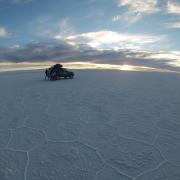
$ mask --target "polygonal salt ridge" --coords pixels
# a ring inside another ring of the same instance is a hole
[[[160,120],[157,124],[157,127],[163,130],[163,129],[168,131],[175,132],[180,132],[180,123],[176,123],[176,122],[171,120],[163,119],[164,120]]]
[[[75,141],[79,139],[80,132],[82,127],[80,123],[69,122],[63,121],[59,121],[61,122],[54,122],[49,125],[49,126],[46,130],[47,135],[49,140],[52,141]]]
[[[153,141],[157,135],[159,129],[152,123],[154,122],[149,122],[142,120],[144,121],[136,120],[130,120],[124,119],[126,120],[118,121],[116,122],[116,126],[118,129],[119,134],[120,136],[124,136],[128,138],[132,138],[141,141],[151,144],[153,143]]]
[[[8,129],[12,130],[23,126],[24,122],[26,119],[26,118],[25,114],[21,114],[20,116],[10,117],[9,120],[10,120],[7,127]]]
[[[35,105],[35,107],[39,108],[39,110],[41,106],[44,111],[47,107],[48,102],[44,100],[41,96],[41,95],[38,96],[37,94],[37,98],[34,98],[34,96],[32,97],[28,97],[32,100],[31,101],[27,103],[23,103],[28,105],[26,106]],[[27,100],[28,102],[28,99]]]
[[[8,149],[9,148],[17,150],[28,151],[33,148],[34,148],[40,144],[44,143],[46,139],[45,136],[44,132],[40,130],[30,128],[26,127],[22,127],[17,129],[13,131],[12,132],[12,137],[8,145]]]
[[[47,129],[51,127],[49,126],[53,123],[56,123],[57,125],[57,122],[54,122],[54,117],[49,114],[43,113],[45,114],[42,114],[35,110],[33,114],[25,114],[28,115],[24,124],[25,127],[33,128],[42,130],[46,130]]]
[[[23,105],[23,109],[24,113],[26,113],[28,115],[35,115],[40,114],[40,115],[45,113],[46,109],[46,104],[41,104],[35,100],[33,101],[34,100],[29,100],[28,98],[27,102],[24,102]]]
[[[108,124],[96,123],[87,123],[83,129],[80,136],[80,141],[85,143],[93,147],[97,147],[102,145],[104,144],[108,144],[106,143],[111,142],[118,139],[118,133],[116,128]]]
[[[154,170],[146,172],[140,176],[137,177],[136,180],[153,180],[151,179],[156,180],[179,180],[180,178],[180,166],[175,166],[169,163],[170,162],[166,162],[161,165],[161,166]]]
[[[17,111],[21,111],[20,104],[21,106],[21,104],[17,102],[15,97],[11,97],[13,98],[7,100],[3,105],[3,108],[2,109],[6,112],[12,112],[10,113],[14,112],[13,113]]]
[[[27,180],[51,179],[56,179],[60,180],[61,179],[88,180],[92,180],[96,173],[102,169],[104,165],[100,158],[95,150],[79,142],[55,142],[49,141],[37,147],[29,152],[29,164],[27,170]]]
[[[36,92],[37,91],[33,92],[33,91],[29,94],[31,95],[30,98],[32,98],[38,101],[40,100],[42,95],[41,94]]]
[[[174,164],[175,165],[180,166],[180,133],[178,132],[172,132],[165,130],[160,130],[156,139],[154,143],[155,146],[159,149],[162,154],[166,159],[168,161]]]
[[[154,146],[138,141],[130,139],[119,137],[119,139],[118,140],[108,144],[103,145],[96,150],[100,153],[105,162],[115,168],[120,172],[126,175],[131,177],[135,177],[146,171],[156,168],[160,163],[164,161],[164,160],[159,150],[154,147]]]
[[[80,108],[80,112],[79,117],[82,121],[83,119],[83,122],[87,123],[91,122],[96,123],[98,122],[103,124],[104,122],[104,124],[109,122],[110,118],[109,117],[109,113],[108,113],[105,111],[102,112],[102,111],[103,110],[99,111],[95,108],[88,105],[90,104],[86,104],[86,102],[83,103],[85,104],[81,107]]]
[[[0,130],[0,148],[4,148],[8,143],[11,136],[11,131],[9,130]]]
[[[25,176],[25,169],[28,161],[28,157],[26,152],[3,149],[2,151],[0,148],[0,179],[3,180],[24,180]]]
[[[94,180],[112,180],[110,179],[117,180],[131,180],[133,179],[129,177],[118,172],[113,168],[109,166],[105,166],[101,171],[99,171],[93,179]]]
[[[0,114],[1,121],[0,122],[0,129],[10,129],[8,130],[12,129],[15,129],[21,126],[22,126],[23,122],[24,122],[25,116],[24,112],[16,105],[8,105],[7,109],[5,109],[3,113]]]

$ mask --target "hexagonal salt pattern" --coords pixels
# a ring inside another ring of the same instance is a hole
[[[172,74],[136,73],[117,72],[111,71],[78,71],[78,76],[73,80],[50,82],[43,79],[42,72],[32,72],[4,73],[0,78],[0,180],[136,180],[180,180],[180,123],[179,119],[180,115],[180,94],[179,75]]]
[[[152,171],[150,171],[136,178],[136,180],[179,180],[180,178],[180,167],[174,166],[172,164],[165,162],[167,163],[165,163],[158,168]]]
[[[29,155],[30,159],[29,164],[27,171],[27,180],[64,180],[68,179],[77,180],[91,180],[94,176],[103,166],[102,162],[96,151],[81,143],[77,142],[67,142],[62,143],[56,142],[48,142],[32,150]]]
[[[111,125],[99,123],[87,123],[84,127],[81,133],[80,140],[80,141],[84,142],[93,147],[97,147],[104,144],[108,142],[112,142],[114,138],[115,140],[118,136],[117,129],[111,126]]]
[[[66,122],[61,120],[54,123],[49,124],[48,128],[46,130],[47,135],[50,140],[55,141],[73,141],[78,139],[79,137],[79,135],[81,131],[81,125],[77,123],[73,122]]]
[[[168,161],[176,165],[180,166],[180,132],[173,132],[162,130],[161,130],[154,144],[161,152],[166,159]]]
[[[10,138],[11,134],[9,130],[3,130],[1,131],[0,129],[0,148],[3,148],[7,145]]]
[[[19,128],[13,131],[12,136],[12,137],[9,143],[8,148],[19,150],[28,151],[36,146],[45,142],[45,135],[42,131],[25,127],[21,127],[23,128]]]
[[[145,144],[145,143],[127,139],[123,138],[119,138],[118,141],[103,145],[99,147],[98,151],[102,156],[105,161],[120,172],[128,175],[129,176],[135,177],[144,172],[154,168],[158,166],[163,160],[163,158],[158,150],[151,145]]]
[[[25,172],[26,167],[28,159],[27,153],[19,151],[5,150],[0,150],[0,180],[24,180]]]
[[[14,97],[9,97],[2,107],[2,109],[0,115],[0,130],[11,129],[15,129],[21,126],[23,123],[25,119],[25,116],[21,108],[20,103],[19,105],[17,101],[16,103],[16,98]],[[14,95],[9,95],[12,96]]]
[[[114,169],[111,167],[108,166],[106,167],[101,171],[98,173],[97,174],[93,180],[112,180],[110,179],[117,180],[131,180],[133,179],[129,177],[122,174],[118,172]]]

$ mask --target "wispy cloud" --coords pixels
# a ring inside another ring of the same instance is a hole
[[[44,38],[46,39],[53,38],[55,34],[58,34],[62,36],[73,35],[71,34],[75,33],[75,28],[72,23],[70,18],[68,17],[58,20],[54,21],[52,17],[50,16],[41,16],[32,21],[28,23],[28,27],[30,32],[33,36]]]
[[[112,21],[115,22],[119,21],[126,22],[126,26],[132,25],[133,24],[140,20],[142,18],[142,14],[141,13],[137,13],[129,11],[123,14],[117,15],[112,18]]]
[[[75,33],[75,27],[73,25],[73,23],[72,23],[70,18],[69,17],[65,17],[67,18],[62,19],[59,24],[59,32],[62,36],[71,35]]]
[[[180,15],[180,3],[169,1],[168,0],[167,7],[167,11],[168,13]]]
[[[180,21],[178,22],[174,22],[166,23],[165,25],[167,28],[180,29]]]
[[[144,45],[157,42],[158,41],[160,41],[164,38],[161,36],[139,35],[123,34],[117,32],[111,31],[99,31],[95,32],[91,32],[79,34],[72,35],[70,36],[65,36],[57,35],[56,34],[55,39],[64,40],[69,43],[77,45],[80,44],[85,44],[92,48],[99,49],[97,50],[112,49],[117,50],[122,48],[135,49],[141,49]]]
[[[13,3],[29,3],[35,0],[12,0]]]
[[[113,21],[123,20],[127,21],[127,19],[129,23],[134,23],[141,19],[143,16],[143,15],[155,13],[159,11],[158,5],[158,1],[160,0],[135,0],[137,1],[131,0],[118,0],[118,6],[121,7],[126,7],[128,11],[126,13],[118,15],[113,17]]]
[[[0,0],[0,3],[5,3],[3,2],[14,4],[25,3],[29,3],[34,1],[36,0]]]
[[[38,18],[31,20],[33,21],[28,22],[28,25],[29,33],[36,37],[41,37],[45,38],[44,37],[48,38],[52,36],[55,32],[55,27],[53,26],[55,26],[52,22],[51,17],[47,16],[39,16],[41,17],[36,17]]]
[[[177,1],[169,0],[168,0],[166,6],[166,12],[167,14],[171,14],[177,17],[174,18],[177,18],[173,21],[165,23],[165,27],[167,28],[176,29],[180,29],[180,3],[177,3]]]
[[[7,32],[5,28],[4,27],[0,27],[0,37],[4,37],[7,36],[8,33]]]
[[[137,1],[131,0],[119,0],[118,3],[119,6],[128,6],[129,9],[135,12],[144,13],[154,13],[158,11],[159,9],[157,7],[158,0],[135,0]]]

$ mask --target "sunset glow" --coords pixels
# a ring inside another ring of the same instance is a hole
[[[82,0],[78,1],[68,0],[0,0],[0,15],[1,19],[0,26],[0,63],[4,63],[12,62],[14,65],[6,65],[0,64],[0,71],[5,71],[13,69],[22,70],[43,68],[57,62],[63,63],[76,69],[115,69],[123,71],[171,71],[180,72],[180,41],[178,40],[180,36],[180,4],[179,0]]]
[[[60,63],[65,67],[69,69],[75,69],[79,70],[83,69],[96,70],[96,69],[101,70],[108,70],[127,71],[131,71],[148,72],[173,72],[178,73],[178,72],[165,69],[161,69],[149,67],[141,66],[123,65],[104,64],[101,64],[89,62],[70,62],[68,63]],[[37,70],[43,70],[59,62],[48,62],[44,63],[40,62],[39,63],[37,62],[35,63],[27,62],[25,63],[0,63],[0,72],[13,71],[18,71]]]

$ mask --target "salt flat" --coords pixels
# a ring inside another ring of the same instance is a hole
[[[76,76],[74,80],[45,81],[43,72],[12,72],[0,74],[0,180],[134,180],[180,180],[180,74],[133,72],[106,71],[90,70],[80,70],[75,72]]]

